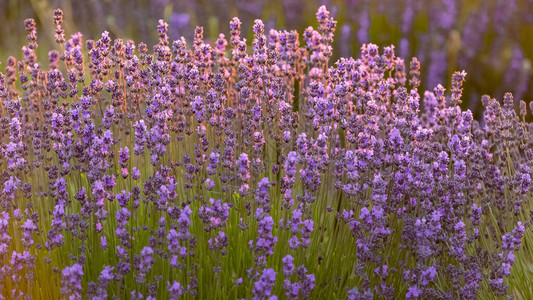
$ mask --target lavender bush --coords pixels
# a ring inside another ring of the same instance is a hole
[[[25,20],[28,44],[23,47],[23,58],[8,57],[0,82],[1,113],[0,282],[3,299],[120,299],[236,298],[257,299],[341,299],[404,298],[411,299],[464,299],[528,295],[528,290],[509,289],[510,277],[527,284],[528,256],[520,246],[531,239],[530,191],[533,150],[526,103],[520,100],[517,114],[512,94],[505,94],[502,105],[495,99],[483,95],[484,123],[477,122],[470,111],[460,110],[465,72],[454,72],[449,92],[440,84],[432,91],[419,92],[422,65],[415,57],[407,62],[395,55],[395,48],[363,44],[360,57],[330,61],[336,22],[323,5],[317,13],[318,28],[309,27],[302,33],[273,29],[267,32],[262,21],[254,21],[252,43],[241,36],[241,20],[232,18],[228,37],[221,33],[214,44],[204,43],[202,27],[195,28],[192,42],[182,38],[170,41],[167,25],[162,19],[157,27],[159,41],[150,52],[146,44],[110,38],[106,31],[100,39],[84,41],[81,32],[66,38],[63,28],[63,11],[54,11],[55,38],[59,46],[48,53],[49,66],[38,63],[36,26],[32,19]]]
[[[115,0],[111,1],[95,0],[90,1],[64,0],[18,0],[14,1],[0,1],[0,11],[5,12],[5,21],[0,28],[0,60],[6,60],[9,53],[16,53],[24,41],[23,27],[18,25],[26,18],[34,17],[37,23],[44,31],[39,42],[41,47],[36,50],[39,57],[46,57],[48,51],[53,45],[52,15],[53,7],[63,6],[66,10],[65,26],[71,32],[82,31],[86,37],[95,37],[105,30],[110,31],[110,36],[143,41],[149,45],[157,43],[158,37],[153,27],[163,17],[169,24],[168,36],[172,39],[178,39],[183,35],[188,41],[193,39],[195,25],[204,26],[204,42],[213,43],[218,37],[219,32],[230,32],[228,20],[236,16],[245,24],[251,24],[258,18],[265,21],[265,33],[272,28],[292,28],[302,32],[308,25],[316,25],[313,15],[319,5],[325,5],[330,8],[332,16],[339,20],[338,28],[333,46],[331,59],[335,61],[340,57],[359,56],[361,46],[370,42],[380,45],[396,44],[398,56],[405,58],[416,56],[421,63],[421,84],[419,88],[433,90],[439,83],[448,89],[452,86],[443,83],[458,69],[466,69],[469,74],[464,86],[462,108],[469,108],[477,119],[481,118],[483,109],[480,99],[482,94],[488,93],[501,99],[506,91],[511,91],[516,99],[531,98],[533,48],[530,42],[533,37],[533,0],[494,0],[474,1],[452,0],[356,0],[290,0],[278,1],[256,0],[207,0],[197,1],[175,0]],[[243,26],[241,36],[249,41],[253,39],[252,26]]]

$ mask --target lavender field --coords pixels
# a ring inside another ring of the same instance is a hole
[[[283,1],[277,6],[260,1],[234,2],[226,7],[214,0],[201,4],[159,1],[132,25],[121,27],[119,14],[96,34],[89,17],[96,12],[88,8],[83,19],[67,0],[58,2],[69,9],[23,9],[7,0],[7,20],[30,11],[21,22],[3,27],[0,42],[0,299],[533,299],[532,169],[533,163],[531,50],[526,41],[533,32],[533,5],[526,1],[417,1],[331,1],[321,6],[319,2]],[[15,25],[20,35],[7,37],[3,32]],[[134,27],[150,26],[149,33]]]

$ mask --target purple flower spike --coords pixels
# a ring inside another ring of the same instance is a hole
[[[82,288],[81,279],[84,274],[83,269],[82,271],[82,266],[78,264],[74,264],[73,266],[69,267],[65,267],[62,272],[61,289],[61,294],[65,295],[71,299],[82,299]]]
[[[272,269],[265,269],[257,282],[254,283],[253,293],[254,295],[252,299],[256,300],[267,299],[272,299],[272,290],[274,287],[276,279],[276,272]]]
[[[185,289],[183,288],[179,282],[175,281],[171,284],[169,283],[171,282],[167,282],[168,290],[170,294],[170,299],[173,300],[178,300],[182,294],[183,295],[185,293]]]
[[[295,270],[293,263],[294,258],[290,255],[286,255],[282,260],[283,264],[284,264],[283,269],[284,276],[289,277],[293,275]]]

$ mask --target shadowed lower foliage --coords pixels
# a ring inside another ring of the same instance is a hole
[[[182,298],[277,299],[375,299],[472,299],[512,295],[527,297],[531,291],[519,288],[528,282],[526,268],[531,260],[526,250],[531,239],[530,193],[533,151],[525,101],[516,106],[511,94],[505,94],[502,104],[488,96],[481,98],[485,109],[482,123],[475,120],[471,112],[460,110],[465,72],[454,72],[448,93],[441,84],[432,91],[419,92],[421,63],[414,57],[408,64],[395,55],[395,48],[364,44],[359,57],[330,61],[336,22],[323,5],[317,11],[318,28],[309,27],[300,35],[297,31],[266,30],[262,21],[254,21],[252,49],[241,35],[241,20],[232,18],[228,37],[221,33],[214,44],[204,43],[202,27],[195,28],[193,41],[168,39],[166,23],[161,20],[157,28],[159,41],[150,52],[146,44],[110,38],[106,31],[99,40],[84,40],[81,33],[64,37],[62,10],[54,11],[55,38],[59,47],[49,52],[49,65],[40,64],[36,56],[37,36],[34,20],[25,21],[28,44],[23,47],[23,59],[9,57],[0,79],[1,116],[0,123],[0,205],[0,284],[3,298],[14,299],[175,299]]]

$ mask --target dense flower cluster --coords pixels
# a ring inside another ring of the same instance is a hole
[[[331,61],[333,37],[337,23],[323,5],[316,14],[319,28],[308,27],[301,36],[296,31],[266,30],[262,21],[255,20],[251,44],[241,34],[241,21],[235,17],[230,23],[229,41],[223,33],[214,44],[205,43],[202,28],[196,28],[192,42],[182,38],[170,41],[164,20],[157,27],[159,41],[150,53],[146,44],[112,38],[105,31],[99,39],[84,41],[80,32],[65,39],[60,9],[55,11],[56,38],[61,50],[50,50],[48,67],[36,60],[36,22],[27,20],[28,41],[22,60],[10,57],[0,78],[0,164],[0,287],[4,298],[87,298],[176,299],[185,295],[202,298],[299,299],[331,297],[340,298],[474,299],[481,295],[508,295],[509,277],[532,219],[526,205],[530,196],[533,155],[532,125],[526,122],[527,104],[521,100],[517,114],[512,94],[506,94],[503,103],[484,95],[485,114],[482,123],[460,108],[465,71],[454,73],[449,94],[440,83],[433,91],[420,92],[420,63],[415,57],[408,64],[395,54],[395,48],[364,44],[359,57]]]
[[[72,19],[78,29],[88,36],[96,36],[109,27],[114,34],[127,36],[152,44],[165,37],[151,29],[163,15],[168,16],[168,41],[177,40],[182,36],[192,41],[194,37],[194,26],[201,24],[205,26],[204,37],[216,41],[219,32],[230,32],[231,27],[228,21],[237,14],[243,24],[251,24],[242,28],[241,36],[250,37],[254,32],[254,19],[264,18],[265,32],[277,26],[296,29],[301,31],[314,22],[312,14],[317,5],[326,5],[331,11],[331,16],[340,19],[332,49],[333,58],[354,56],[362,45],[371,42],[384,45],[393,43],[398,46],[397,53],[400,57],[416,56],[421,64],[419,81],[422,87],[431,90],[451,75],[456,68],[468,70],[468,79],[463,97],[463,107],[469,107],[478,118],[482,109],[480,96],[490,90],[495,97],[502,97],[506,91],[512,91],[517,99],[533,94],[530,82],[532,71],[532,53],[529,44],[529,33],[533,28],[532,0],[492,0],[478,1],[448,0],[375,0],[283,0],[277,6],[266,0],[238,0],[229,2],[220,0],[182,1],[159,0],[146,5],[145,0],[123,0],[80,3],[76,0],[62,0],[63,5],[69,5],[69,16],[63,24],[62,14],[54,14],[56,41],[65,41],[65,32],[62,26],[72,26]],[[12,22],[21,16],[38,16],[37,25],[51,23],[51,17],[46,18],[47,8],[33,5],[31,0],[19,0],[14,5],[0,4],[0,9],[7,12],[7,21]],[[0,40],[0,57],[17,49],[26,37],[22,33],[24,26],[0,26],[0,35],[10,37]],[[50,47],[54,39],[41,39],[41,46]]]

